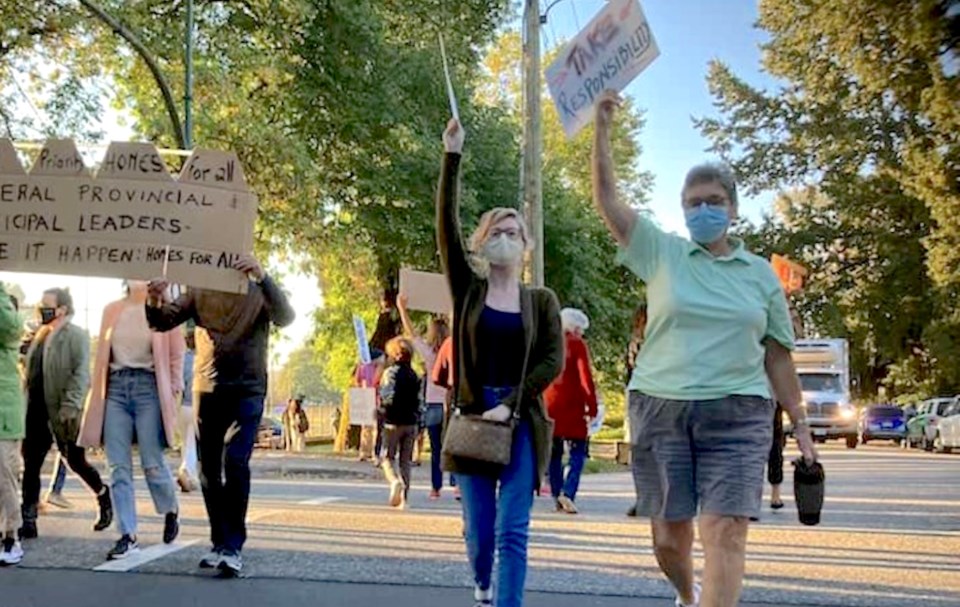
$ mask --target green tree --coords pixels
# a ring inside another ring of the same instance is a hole
[[[840,4],[817,0],[761,0],[759,25],[771,38],[763,46],[763,69],[786,83],[776,92],[755,90],[719,62],[711,66],[708,82],[722,116],[696,122],[718,151],[732,161],[750,191],[794,190],[782,198],[778,215],[750,234],[770,249],[790,253],[813,269],[814,277],[800,304],[806,317],[823,333],[851,337],[855,347],[854,362],[868,394],[883,380],[896,391],[948,391],[960,388],[960,374],[954,362],[960,354],[960,315],[954,303],[960,288],[960,220],[955,210],[960,206],[960,95],[958,84],[957,1],[854,0]]]
[[[310,402],[325,403],[337,403],[340,399],[339,392],[329,387],[325,380],[324,367],[323,361],[311,342],[307,341],[292,351],[283,366],[271,379],[271,404],[284,403],[288,398],[302,396]]]

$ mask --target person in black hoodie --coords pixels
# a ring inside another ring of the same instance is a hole
[[[384,425],[386,456],[381,465],[390,487],[390,506],[405,508],[407,504],[413,451],[418,433],[418,425],[422,401],[421,380],[412,368],[413,345],[407,338],[397,337],[386,344],[386,352],[392,363],[384,372],[380,386],[380,407]],[[396,460],[399,456],[399,479],[397,475]]]

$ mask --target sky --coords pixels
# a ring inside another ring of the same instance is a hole
[[[756,0],[640,0],[660,49],[660,57],[624,91],[646,112],[646,125],[640,136],[643,152],[640,162],[655,178],[649,206],[661,225],[669,231],[686,234],[679,196],[684,175],[692,165],[714,158],[706,151],[710,143],[692,126],[692,117],[716,115],[705,79],[709,60],[719,59],[731,65],[735,73],[754,85],[773,87],[775,82],[759,72],[761,33],[752,27],[758,15]],[[77,309],[76,322],[94,333],[98,332],[103,306],[121,296],[120,280],[0,272],[0,281],[19,284],[25,291],[27,303],[37,303],[43,290],[52,286],[65,286],[71,288]],[[285,272],[282,286],[290,293],[297,316],[295,323],[281,332],[281,338],[273,347],[274,355],[281,361],[312,332],[312,313],[322,301],[316,278]],[[602,9],[605,0],[562,0],[550,10],[548,22],[542,29],[543,47],[547,50],[572,37]],[[129,121],[111,112],[103,125],[108,140],[130,140]],[[741,213],[751,219],[758,220],[772,198],[741,200]]]
[[[665,230],[687,235],[680,205],[680,191],[686,171],[700,162],[719,159],[707,151],[710,143],[693,127],[692,118],[717,115],[706,81],[709,60],[718,59],[731,66],[733,72],[755,86],[774,88],[777,82],[760,72],[760,45],[764,40],[764,34],[752,26],[758,18],[757,0],[640,0],[661,55],[628,86],[624,93],[645,111],[646,124],[640,135],[642,150],[640,165],[653,173],[655,179],[649,206]],[[550,49],[575,36],[603,7],[605,0],[562,0],[551,9],[542,32],[545,46]],[[769,197],[741,200],[741,215],[758,221],[773,199]]]

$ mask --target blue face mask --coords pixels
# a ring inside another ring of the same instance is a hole
[[[715,242],[722,238],[730,224],[730,218],[726,207],[702,203],[697,206],[685,209],[686,224],[691,236],[692,240],[700,244],[707,245]]]

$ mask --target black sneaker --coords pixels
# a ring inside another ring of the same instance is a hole
[[[175,512],[165,514],[165,519],[163,533],[163,544],[171,544],[178,537],[180,528],[179,526],[178,513]]]
[[[19,536],[21,540],[36,539],[38,536],[38,531],[36,521],[24,521],[23,525],[19,531]]]
[[[139,553],[140,549],[136,538],[134,538],[128,535],[123,535],[118,541],[113,549],[108,552],[107,559],[110,560],[118,560],[126,558],[134,554]]]

